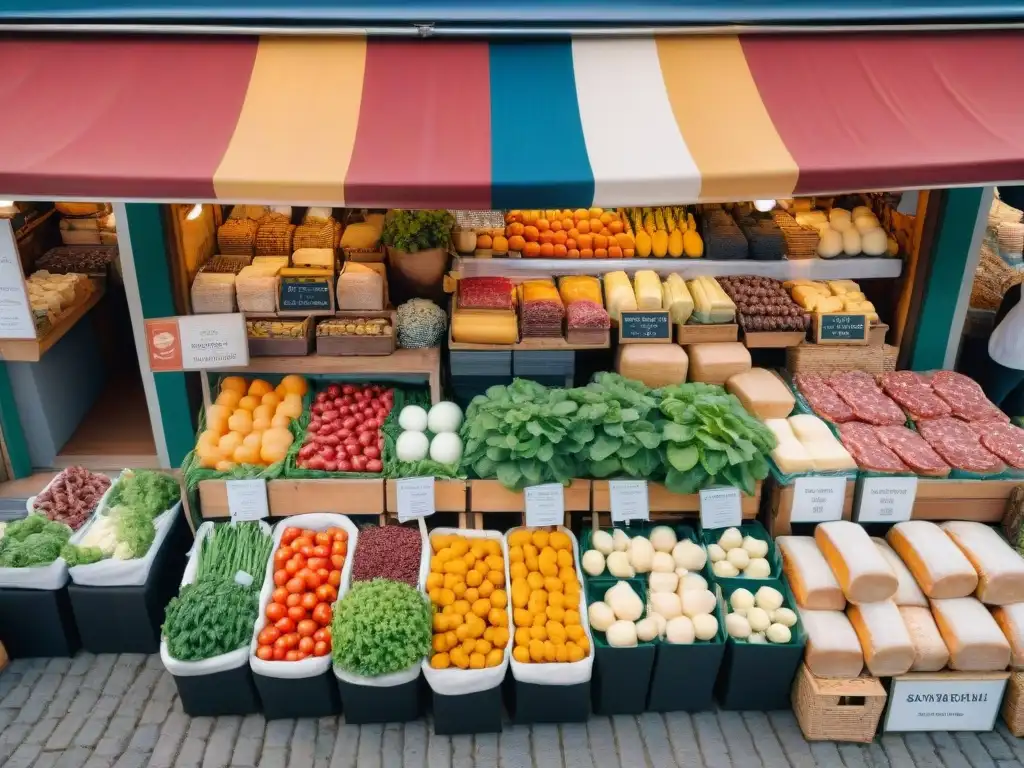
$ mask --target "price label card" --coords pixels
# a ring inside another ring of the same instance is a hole
[[[253,521],[263,519],[269,516],[269,510],[266,481],[261,479],[251,479],[249,480],[226,480],[226,487],[229,512],[232,521]]]
[[[842,519],[847,480],[843,477],[800,477],[795,480],[791,518],[792,523],[813,523],[833,521]]]
[[[726,486],[711,488],[700,490],[700,511],[702,528],[713,529],[739,526],[742,522],[741,496],[738,488]]]
[[[872,522],[895,523],[910,520],[916,495],[917,477],[870,477],[861,479],[858,494],[856,516],[857,522]]]
[[[396,482],[397,488],[398,516],[399,522],[405,522],[411,520],[430,516],[435,513],[435,486],[434,477],[399,478]]]
[[[552,483],[527,487],[524,491],[526,527],[552,526],[563,526],[565,511],[564,504],[564,489],[562,485],[557,483]]]
[[[612,523],[620,522],[643,521],[649,520],[650,514],[647,482],[643,480],[612,480],[608,482],[609,488],[611,516]]]

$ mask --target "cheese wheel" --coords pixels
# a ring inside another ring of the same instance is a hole
[[[847,600],[853,603],[873,603],[891,598],[897,590],[898,582],[887,562],[861,526],[848,521],[841,520],[819,524],[815,529],[815,540],[826,561],[832,570]]]
[[[1010,663],[1011,653],[1010,644],[993,617],[981,602],[971,596],[961,598],[932,600],[932,611],[939,631],[950,653],[949,669],[980,672],[1005,670]]]
[[[781,536],[776,539],[776,545],[783,557],[783,570],[799,607],[815,611],[842,611],[846,606],[846,600],[840,585],[813,538],[808,536]]]
[[[915,653],[914,662],[910,671],[915,672],[932,672],[942,670],[949,661],[949,653],[930,610],[926,607],[910,606],[900,606],[899,611],[912,642]]]
[[[817,677],[846,679],[858,677],[863,670],[864,658],[859,639],[850,621],[842,611],[830,610],[808,610],[800,608],[798,612],[807,638],[804,660],[811,673]]]
[[[898,583],[897,591],[892,599],[899,606],[915,606],[928,609],[929,605],[927,598],[921,590],[910,571],[896,553],[883,538],[871,537],[893,571]]]
[[[897,606],[890,599],[878,602],[848,605],[846,613],[859,639],[863,652],[866,666],[871,674],[877,677],[885,677],[904,674],[911,668],[915,659],[915,649]]]
[[[978,585],[978,578],[973,566],[945,532],[933,522],[913,520],[896,524],[887,534],[887,541],[907,566],[925,595],[933,599],[946,599],[966,597],[974,592]]]
[[[1024,559],[990,526],[975,522],[955,521],[944,523],[940,526],[965,555],[978,575],[978,585],[975,595],[981,602],[992,605],[1001,605],[1024,602]]]
[[[1015,603],[1015,604],[1000,606],[992,609],[992,615],[1009,643],[1011,650],[1011,666],[1015,669],[1024,669],[1024,603]]]

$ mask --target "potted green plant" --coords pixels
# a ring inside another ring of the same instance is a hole
[[[421,210],[395,209],[388,213],[381,240],[387,248],[391,278],[400,300],[417,297],[438,299],[443,293],[443,277],[447,267],[454,217],[446,210]]]

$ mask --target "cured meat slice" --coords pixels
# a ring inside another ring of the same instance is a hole
[[[822,376],[815,374],[796,374],[794,378],[794,382],[800,392],[817,415],[836,424],[855,420],[854,411],[836,393],[827,383]]]
[[[568,305],[566,309],[567,327],[571,329],[581,328],[592,329],[610,329],[610,318],[604,307],[594,302],[587,300],[576,300]]]
[[[472,277],[458,280],[458,307],[464,309],[496,309],[513,310],[514,285],[510,279],[502,277]]]
[[[909,472],[909,468],[898,455],[880,441],[871,426],[858,422],[843,423],[838,427],[841,441],[854,458],[860,468],[867,471],[886,473]]]
[[[880,442],[892,451],[917,474],[929,476],[944,477],[950,472],[950,467],[920,435],[904,426],[897,426],[875,427],[874,432]]]
[[[979,437],[981,444],[1012,467],[1018,469],[1024,469],[1024,430],[1012,424],[1001,422],[971,423],[972,428]]]
[[[856,419],[871,424],[883,426],[904,424],[906,417],[898,405],[882,391],[871,375],[861,371],[851,371],[835,374],[829,377],[828,384],[852,410]]]
[[[922,436],[951,467],[981,474],[999,473],[1005,469],[1004,463],[982,445],[979,438],[968,424],[951,416],[918,422],[918,429]]]
[[[950,406],[935,393],[925,378],[913,371],[896,371],[883,374],[880,381],[882,389],[915,420],[937,418],[951,414]]]
[[[953,415],[966,421],[979,422],[996,421],[1009,422],[1009,417],[1005,414],[986,397],[982,388],[972,379],[956,372],[943,370],[935,373],[931,378],[930,383],[934,392],[950,406]]]

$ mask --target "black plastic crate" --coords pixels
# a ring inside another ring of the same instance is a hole
[[[508,696],[508,707],[514,721],[519,724],[546,723],[584,722],[589,718],[591,706],[591,681],[570,685],[544,685],[520,682],[509,675]]]
[[[695,712],[713,708],[715,686],[725,651],[725,642],[710,643],[698,642],[687,645],[664,643],[658,644],[653,668],[647,710],[660,712],[679,711]]]
[[[333,672],[329,669],[322,674],[307,678],[287,679],[270,677],[253,673],[253,679],[263,705],[263,713],[266,719],[317,718],[337,715],[342,711],[341,699]]]
[[[57,590],[44,590],[0,588],[0,638],[10,658],[43,657],[71,657],[77,652],[81,644],[72,609],[67,586]]]
[[[219,716],[257,714],[261,709],[260,699],[254,683],[250,667],[247,663],[237,668],[207,675],[174,677],[180,699],[185,713],[191,716]]]
[[[474,693],[459,695],[445,695],[432,692],[433,725],[434,732],[440,735],[473,734],[480,733],[496,733],[502,731],[502,689],[500,685],[491,689]]]
[[[375,687],[352,684],[336,678],[346,722],[352,724],[407,722],[419,719],[422,714],[422,701],[419,689],[422,681],[421,675],[414,680],[400,685],[387,687]]]

